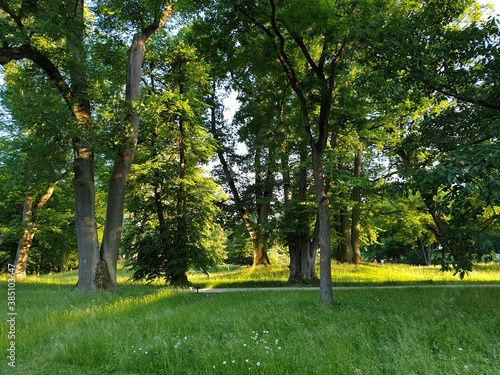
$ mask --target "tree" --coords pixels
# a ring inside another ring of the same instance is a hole
[[[329,129],[329,118],[337,69],[347,46],[346,36],[333,29],[322,30],[323,44],[318,46],[314,39],[317,35],[312,34],[322,28],[333,27],[326,16],[317,18],[313,24],[309,18],[312,14],[325,16],[332,11],[327,4],[309,3],[303,18],[294,17],[298,4],[292,3],[280,7],[272,0],[263,9],[257,10],[258,5],[234,1],[230,1],[237,12],[242,15],[249,23],[258,28],[264,33],[270,46],[299,101],[302,115],[302,126],[312,151],[314,183],[319,223],[320,267],[320,298],[322,302],[333,303],[331,275],[330,248],[331,241],[330,230],[329,202],[325,192],[322,156],[327,144]],[[317,28],[312,30],[310,36],[302,32],[306,23],[310,26],[316,24]],[[304,72],[298,70],[302,63],[309,68]],[[316,94],[311,98],[312,91]],[[319,47],[319,54],[315,49]],[[315,124],[314,131],[311,127]]]
[[[3,12],[0,26],[2,30],[2,47],[0,51],[0,63],[6,64],[11,61],[27,59],[38,65],[55,85],[75,120],[76,126],[73,132],[74,162],[75,214],[79,259],[79,277],[78,288],[84,290],[99,288],[113,288],[116,284],[116,264],[123,211],[123,193],[129,168],[134,154],[138,122],[138,116],[132,111],[128,119],[133,131],[125,133],[121,143],[122,146],[115,163],[115,170],[110,187],[107,223],[102,248],[99,252],[95,212],[94,153],[90,89],[89,83],[90,77],[85,45],[87,21],[84,15],[84,0],[80,0],[75,3],[67,1],[53,3],[35,4],[22,2],[9,5],[4,1],[0,2],[0,6]],[[126,101],[130,104],[137,96],[145,44],[150,35],[162,26],[173,10],[172,3],[154,2],[150,4],[138,4],[134,2],[123,4],[127,10],[139,6],[141,12],[132,12],[134,21],[139,21],[140,31],[133,40],[130,50]],[[151,16],[152,22],[148,24],[136,17],[142,15]],[[111,7],[117,4],[105,4]],[[58,22],[62,18],[66,22]]]
[[[9,111],[10,119],[2,123],[2,129],[10,138],[6,144],[2,159],[3,160],[2,171],[11,181],[10,189],[24,195],[21,233],[14,261],[17,277],[25,277],[28,260],[28,256],[38,226],[37,222],[41,211],[51,197],[57,184],[66,176],[69,169],[68,151],[70,150],[70,141],[64,132],[59,132],[56,124],[62,127],[68,126],[71,120],[59,100],[58,94],[53,92],[51,83],[47,81],[38,69],[30,64],[20,64],[7,68],[4,75],[8,86],[1,94],[1,102]],[[10,201],[7,193],[2,200]],[[38,161],[34,165],[33,160]]]
[[[403,27],[396,18],[388,23],[386,37],[393,39],[395,43],[380,50],[375,61],[393,83],[400,85],[410,92],[415,111],[402,125],[405,133],[402,143],[394,149],[401,163],[400,173],[408,178],[414,189],[418,190],[434,223],[432,229],[442,246],[444,255],[442,261],[443,269],[453,269],[462,276],[471,268],[473,255],[477,248],[473,243],[468,227],[482,215],[488,205],[495,205],[497,201],[492,193],[496,164],[495,147],[498,124],[498,87],[498,40],[500,29],[494,17],[484,18],[476,2],[452,2],[443,7],[437,2],[427,6],[419,13],[409,12],[408,27]],[[487,181],[483,180],[483,165],[489,172]],[[412,46],[411,52],[403,46]]]
[[[162,53],[151,54],[148,59],[149,71],[149,92],[141,110],[141,115],[148,130],[140,139],[138,161],[134,168],[128,208],[130,217],[127,232],[127,241],[135,279],[145,279],[149,281],[162,278],[172,285],[187,284],[187,271],[191,268],[207,271],[222,260],[223,231],[217,221],[219,211],[216,205],[223,197],[214,182],[203,169],[215,152],[215,145],[203,124],[206,108],[203,98],[208,96],[210,87],[206,70],[192,47],[185,43],[182,31],[175,40],[162,35],[154,43]]]
[[[136,152],[140,118],[138,113],[134,109],[134,104],[139,98],[142,70],[146,48],[146,42],[157,30],[163,26],[174,11],[174,4],[170,1],[154,1],[150,4],[141,4],[117,2],[109,2],[104,1],[101,5],[112,16],[124,6],[131,17],[130,23],[139,29],[133,36],[128,54],[125,97],[125,105],[130,111],[126,116],[131,129],[127,129],[116,150],[117,152],[109,185],[108,196],[106,222],[103,239],[101,244],[100,253],[101,262],[105,263],[110,274],[112,286],[116,286],[116,269],[123,221],[124,199],[128,175]],[[151,12],[144,18],[143,13]]]

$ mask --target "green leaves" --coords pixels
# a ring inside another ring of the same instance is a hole
[[[191,268],[205,271],[223,260],[224,234],[216,219],[220,213],[216,204],[225,198],[223,194],[204,168],[215,152],[215,144],[203,124],[206,108],[204,103],[208,90],[206,68],[196,55],[195,50],[180,37],[175,39],[160,34],[153,45],[166,47],[159,55],[150,54],[146,63],[150,68],[148,72],[150,86],[144,89],[143,99],[135,105],[142,119],[136,163],[133,167],[127,201],[127,208],[130,216],[125,231],[125,241],[128,253],[134,256],[130,264],[134,271],[134,278],[151,281],[162,277],[166,282],[174,284],[188,282],[184,274]]]

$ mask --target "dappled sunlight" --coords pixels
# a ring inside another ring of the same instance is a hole
[[[463,280],[449,272],[441,272],[439,266],[412,266],[404,264],[395,264],[391,263],[379,264],[365,263],[354,265],[348,264],[332,263],[332,276],[334,285],[359,285],[363,284],[372,285],[397,284],[446,283],[480,283],[484,282],[493,283],[500,282],[500,265],[496,264],[486,265],[477,265]],[[277,266],[244,267],[215,273],[208,276],[200,274],[191,274],[189,278],[194,285],[207,288],[238,286],[238,287],[269,286],[286,286],[289,274],[289,268],[285,265],[275,265]]]
[[[493,283],[500,282],[500,264],[496,263],[474,265],[473,271],[468,273],[462,281],[451,272],[441,272],[439,266],[412,266],[404,264],[387,263],[383,264],[362,263],[357,265],[332,263],[332,276],[334,285],[355,285],[366,284],[379,285],[383,284],[434,283]],[[269,266],[247,267],[221,267],[208,274],[197,272],[189,272],[188,278],[193,287],[211,288],[236,286],[240,287],[267,286],[286,286],[290,272],[286,265],[271,265]],[[57,273],[46,275],[30,275],[26,278],[18,281],[19,285],[33,285],[76,286],[78,279],[78,270],[64,273]],[[131,272],[119,264],[117,275],[117,290],[125,286],[165,288],[161,290],[174,292],[178,289],[174,287],[167,287],[163,280],[157,280],[149,284],[143,281],[134,281],[130,280]],[[3,274],[0,278],[0,282],[6,282],[7,276]]]

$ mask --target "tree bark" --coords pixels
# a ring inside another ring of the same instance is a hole
[[[283,187],[285,219],[284,220],[286,226],[288,226],[286,234],[286,241],[289,252],[289,276],[288,283],[294,283],[298,282],[300,269],[299,264],[298,250],[294,238],[295,237],[292,233],[290,228],[293,221],[293,216],[291,211],[292,205],[293,192],[291,182],[289,160],[289,156],[284,153],[281,158],[281,165],[283,176]]]
[[[78,135],[73,139],[74,151],[74,180],[75,202],[75,220],[77,236],[79,267],[79,277],[77,288],[81,290],[92,290],[96,288],[95,281],[96,271],[99,260],[99,251],[97,229],[95,214],[94,158],[94,152],[92,146],[91,111],[91,107],[88,96],[88,89],[86,55],[83,43],[85,31],[84,8],[84,0],[76,0],[74,15],[74,30],[68,30],[67,43],[73,62],[70,72],[71,90],[73,100],[69,102],[77,122]]]
[[[111,283],[102,284],[116,286],[116,272],[123,221],[124,199],[128,176],[135,156],[138,137],[140,117],[133,107],[134,101],[138,99],[143,64],[147,40],[162,26],[173,13],[174,9],[173,5],[169,4],[163,9],[159,18],[139,32],[135,34],[130,47],[128,57],[126,92],[126,101],[129,106],[130,113],[128,119],[132,131],[123,137],[114,165],[109,186],[107,203],[106,222],[100,250],[100,260],[104,261],[107,265]]]
[[[36,216],[33,210],[33,203],[34,197],[30,194],[26,194],[23,210],[23,224],[24,228],[23,233],[19,242],[16,254],[15,267],[15,271],[16,277],[22,278],[26,277],[26,270],[29,251],[32,245],[33,239],[37,229],[36,226]],[[35,210],[41,210],[53,194],[56,185],[58,181],[51,183],[35,205]]]
[[[351,237],[349,217],[349,213],[347,205],[347,193],[340,193],[340,199],[343,203],[338,217],[339,219],[339,224],[338,231],[341,238],[338,245],[339,249],[337,260],[343,263],[352,263],[353,259],[353,253],[351,245]]]
[[[361,215],[361,188],[357,180],[361,177],[362,171],[362,156],[363,152],[361,146],[357,151],[355,155],[354,162],[354,175],[355,183],[353,189],[352,197],[354,204],[352,209],[351,230],[351,246],[353,254],[353,262],[357,264],[361,263],[360,238],[361,227],[360,223]]]
[[[253,266],[264,265],[270,264],[267,252],[267,240],[266,227],[268,220],[270,205],[270,200],[273,192],[272,173],[269,167],[270,161],[268,160],[266,167],[265,177],[262,177],[263,172],[261,162],[261,149],[258,147],[255,157],[255,195],[257,215],[257,219],[256,234],[254,242],[254,257]],[[271,158],[271,152],[269,152],[269,159]]]
[[[27,194],[25,197],[23,209],[23,227],[24,227],[22,235],[19,241],[18,247],[16,255],[15,266],[15,277],[22,278],[26,277],[26,268],[28,256],[28,253],[30,249],[35,232],[32,221],[32,216],[33,202],[34,198],[32,194]]]
[[[318,235],[320,251],[320,302],[328,304],[333,303],[333,293],[332,288],[333,286],[331,274],[331,235],[329,207],[329,201],[325,193],[322,160],[322,153],[313,147],[313,177],[314,175],[316,201],[318,209],[318,213],[319,235]]]

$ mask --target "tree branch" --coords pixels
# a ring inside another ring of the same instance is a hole
[[[472,104],[491,109],[500,110],[500,103],[491,103],[465,95],[447,90],[443,88],[440,88],[428,82],[425,83],[434,90],[448,97],[452,97],[460,101]]]
[[[18,47],[8,47],[0,48],[0,64],[3,65],[13,60],[17,60],[28,59],[32,61],[45,71],[58,90],[59,90],[67,104],[71,107],[71,103],[72,95],[71,90],[64,78],[58,69],[49,58],[32,46],[28,44],[25,44]]]
[[[25,33],[24,32],[24,25],[22,22],[21,17],[15,14],[6,3],[4,0],[0,0],[0,8],[1,8],[13,19],[23,36],[26,37]]]
[[[299,47],[307,61],[309,65],[316,75],[320,80],[324,80],[325,79],[324,72],[315,62],[307,49],[301,37],[297,36],[293,36],[293,38],[296,43]],[[322,56],[323,58],[323,53]]]

